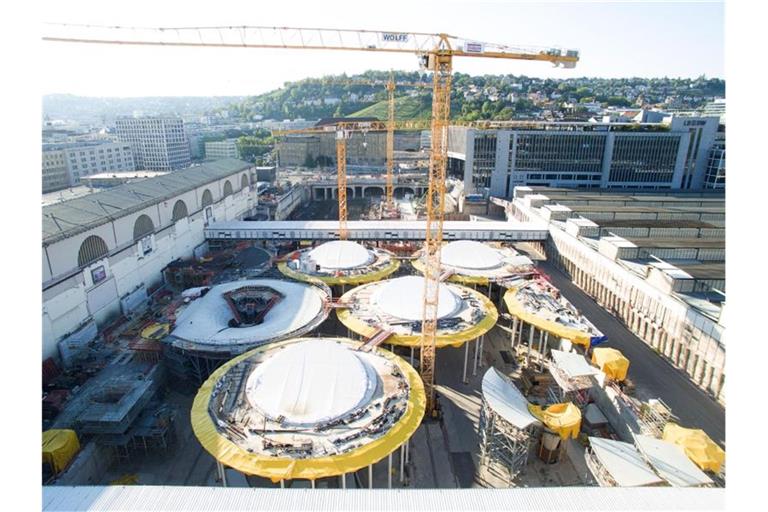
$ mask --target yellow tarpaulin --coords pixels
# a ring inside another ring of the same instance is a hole
[[[214,424],[207,408],[215,385],[230,368],[262,351],[296,341],[290,340],[260,347],[234,358],[217,369],[202,386],[195,397],[191,412],[191,421],[194,433],[204,448],[225,466],[233,468],[245,474],[269,478],[274,482],[298,478],[312,480],[344,474],[358,470],[381,460],[398,448],[410,438],[421,423],[426,408],[426,396],[421,378],[413,368],[397,355],[382,349],[376,349],[378,354],[396,363],[409,382],[410,394],[406,410],[397,422],[381,437],[343,454],[323,457],[300,459],[277,457],[252,453],[221,435]],[[359,342],[344,340],[348,344],[359,346]]]
[[[618,350],[611,348],[594,348],[592,354],[592,362],[598,366],[608,377],[617,381],[622,381],[626,378],[630,361]]]
[[[563,439],[572,438],[577,438],[580,430],[581,420],[581,411],[573,404],[569,402],[565,403],[554,404],[544,409],[540,406],[529,404],[528,408],[531,413],[543,423],[546,427],[555,432]]]
[[[725,451],[716,444],[703,430],[683,428],[676,424],[671,422],[666,424],[663,432],[662,439],[679,445],[683,448],[688,458],[703,470],[718,473],[725,460]]]
[[[319,281],[328,285],[359,285],[382,280],[398,270],[400,266],[400,261],[393,258],[387,265],[380,269],[368,273],[343,276],[316,276],[303,273],[289,267],[286,261],[279,262],[277,266],[279,271],[286,276],[299,281],[310,282],[315,282]]]
[[[156,340],[160,339],[168,335],[170,331],[170,325],[167,323],[160,323],[154,322],[146,327],[141,331],[140,336],[145,339]]]
[[[587,350],[591,345],[591,340],[592,336],[589,332],[567,327],[554,321],[543,318],[525,309],[524,307],[516,298],[518,288],[510,288],[504,295],[504,301],[510,314],[511,314],[527,323],[561,338],[565,338],[575,344],[583,345]]]
[[[494,304],[484,295],[470,288],[462,289],[476,300],[482,303],[486,316],[478,323],[466,330],[447,334],[440,334],[439,329],[436,338],[436,348],[449,347],[459,347],[467,342],[478,338],[493,328],[498,319],[498,313]],[[350,330],[366,338],[374,336],[378,331],[377,327],[368,324],[354,315],[352,309],[336,309],[337,318]],[[410,335],[400,335],[394,334],[384,340],[384,344],[418,347],[421,342],[421,333]],[[353,290],[341,297],[340,301],[344,302]]]
[[[43,462],[48,462],[54,473],[58,474],[65,469],[70,460],[78,453],[80,447],[77,435],[74,430],[53,429],[43,432],[42,444]]]

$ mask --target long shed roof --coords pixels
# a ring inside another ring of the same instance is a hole
[[[42,244],[47,245],[68,237],[81,233],[114,219],[128,215],[161,201],[174,197],[203,185],[247,169],[252,166],[247,162],[236,159],[222,159],[157,177],[124,184],[102,191],[43,207]]]

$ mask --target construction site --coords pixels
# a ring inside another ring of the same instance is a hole
[[[388,164],[380,215],[375,221],[348,213],[345,151],[351,133],[423,128],[425,123],[341,121],[308,131],[336,134],[338,219],[270,221],[226,218],[203,225],[204,249],[166,264],[158,273],[164,277],[130,312],[68,337],[60,356],[43,362],[43,479],[51,486],[170,485],[278,488],[401,489],[564,487],[721,487],[725,485],[724,438],[698,424],[696,414],[669,406],[656,381],[634,371],[649,364],[652,352],[630,360],[613,336],[618,321],[575,306],[584,294],[561,290],[547,264],[548,225],[511,216],[503,221],[446,219],[445,155],[449,120],[450,79],[453,57],[486,57],[533,60],[571,67],[579,60],[578,52],[556,49],[541,51],[486,44],[483,51],[445,35],[411,34],[414,40],[426,39],[417,51],[398,43],[388,50],[417,54],[433,77],[432,141],[424,201],[411,221],[396,213],[392,167]],[[196,29],[192,38],[179,28],[172,37],[161,31],[136,34],[102,26],[117,41],[206,46],[206,36],[231,37],[227,29]],[[368,32],[340,31],[340,50],[359,50]],[[287,48],[283,45],[251,42],[245,32],[236,44],[261,48]],[[305,35],[294,48],[305,48],[317,29],[286,29]],[[375,37],[362,48],[373,52],[381,42]],[[52,40],[67,41],[67,29],[62,27]]]
[[[566,485],[622,485],[622,476],[605,477],[640,458],[655,476],[641,485],[721,485],[724,480],[721,448],[707,439],[706,463],[696,448],[666,440],[676,415],[660,399],[637,398],[635,390],[644,384],[629,379],[630,362],[536,268],[536,244],[478,244],[473,250],[494,257],[477,263],[450,260],[442,267],[436,335],[436,403],[428,416],[421,377],[421,305],[424,282],[415,257],[350,242],[325,242],[296,251],[270,242],[258,244],[272,256],[259,277],[220,282],[214,269],[222,257],[254,250],[255,246],[241,242],[182,267],[193,287],[167,285],[157,291],[143,313],[99,333],[92,342],[71,350],[66,369],[47,362],[44,393],[45,431],[55,433],[71,432],[69,458],[58,460],[62,446],[52,445],[45,471],[49,484],[75,485],[120,483],[218,485],[270,487],[502,487]],[[664,480],[636,440],[651,437],[692,478]],[[383,257],[399,276],[329,273],[330,283],[316,275],[329,268],[364,269]],[[491,273],[484,283],[457,284],[467,267],[476,281],[480,264]],[[612,444],[592,444],[591,438],[611,440]],[[282,267],[297,265],[295,278]],[[197,447],[194,461],[189,453],[190,442]],[[301,264],[302,258],[312,258],[313,265]]]

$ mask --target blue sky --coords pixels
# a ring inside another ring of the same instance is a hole
[[[173,0],[157,1],[135,0],[116,10],[113,3],[85,1],[49,2],[40,21],[121,25],[166,26],[234,25],[305,26],[440,32],[482,41],[574,48],[581,50],[581,61],[575,70],[553,69],[549,64],[479,59],[457,59],[455,70],[472,74],[508,73],[561,78],[584,76],[617,77],[695,77],[703,74],[712,77],[724,77],[724,7],[722,2],[629,1],[525,1],[389,0],[346,2],[328,0],[268,2],[223,0],[201,4]],[[287,81],[326,74],[354,73],[370,69],[417,69],[415,58],[409,56],[335,52],[147,48],[41,43],[41,60],[46,73],[43,93],[62,92],[95,96],[188,95],[243,95],[269,91]]]

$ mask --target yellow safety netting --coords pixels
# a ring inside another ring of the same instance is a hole
[[[357,285],[364,284],[381,280],[398,270],[401,262],[393,257],[387,266],[368,273],[345,276],[319,276],[307,274],[291,269],[285,261],[279,262],[277,266],[278,270],[286,276],[299,281],[310,282],[315,282],[320,281],[328,285]]]
[[[612,348],[604,348],[598,347],[593,349],[591,361],[595,364],[609,377],[617,381],[622,381],[626,378],[630,362],[620,351]]]
[[[426,397],[422,381],[417,372],[400,357],[380,348],[378,354],[396,363],[409,382],[410,392],[406,410],[396,424],[383,436],[371,442],[340,455],[302,459],[275,457],[250,453],[220,434],[217,430],[208,411],[208,406],[214,386],[230,368],[255,354],[279,345],[291,343],[296,340],[288,340],[249,351],[229,361],[216,370],[200,388],[192,405],[191,420],[193,431],[203,447],[215,458],[225,466],[233,468],[245,474],[269,478],[274,482],[292,479],[316,479],[341,475],[361,469],[381,460],[397,449],[411,437],[421,423],[426,407]],[[353,340],[333,338],[357,347],[360,343]]]
[[[577,438],[580,430],[581,420],[581,412],[572,402],[564,403],[554,404],[544,409],[540,406],[531,404],[528,405],[528,410],[548,428],[558,434],[562,439],[573,438]]]
[[[472,289],[465,288],[466,292],[482,303],[486,316],[478,323],[463,331],[442,335],[438,332],[435,343],[437,348],[448,347],[459,347],[467,342],[478,338],[493,328],[498,319],[498,313],[494,304],[486,296]],[[336,309],[337,316],[341,323],[354,332],[366,338],[370,338],[378,332],[378,327],[369,325],[360,319],[354,316],[352,309]],[[405,335],[394,334],[384,340],[385,344],[416,347],[420,346],[421,340],[421,334]],[[340,301],[343,302],[353,290],[341,297]]]
[[[74,430],[54,429],[43,432],[42,443],[42,460],[50,465],[54,473],[57,474],[61,472],[78,452],[80,447],[77,435]]]
[[[521,303],[516,298],[518,288],[510,288],[504,295],[504,301],[510,314],[542,330],[549,332],[555,336],[569,340],[573,343],[581,345],[588,349],[591,345],[591,340],[592,336],[589,332],[567,327],[554,321],[543,318],[525,309]]]
[[[486,286],[490,283],[488,277],[478,276],[469,276],[456,273],[450,276],[446,281],[467,285],[481,285]],[[424,272],[424,262],[419,258],[410,261],[411,265],[419,272],[423,274]]]
[[[683,428],[676,424],[671,422],[666,424],[663,432],[662,439],[679,445],[683,448],[688,458],[703,470],[718,473],[725,460],[725,451],[716,444],[703,430]]]

